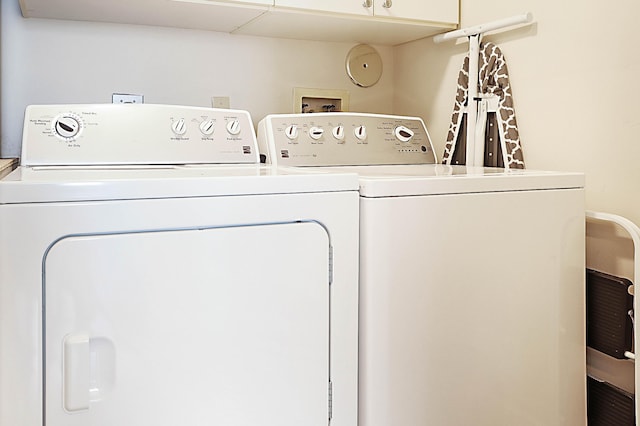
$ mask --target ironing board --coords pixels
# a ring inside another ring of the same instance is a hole
[[[484,158],[482,165],[490,167],[521,168],[525,166],[519,135],[506,62],[499,47],[489,42],[481,42],[479,50],[478,95],[470,105],[477,106],[477,116],[475,130],[475,143],[484,143]],[[443,164],[466,164],[466,138],[469,102],[468,98],[469,86],[469,55],[467,55],[458,76],[458,88],[443,158]]]
[[[443,164],[466,164],[476,166],[489,166],[510,168],[524,168],[524,161],[518,132],[506,63],[500,49],[492,43],[481,43],[482,36],[486,32],[521,24],[530,24],[533,20],[532,14],[528,12],[523,14],[438,35],[433,38],[435,43],[465,37],[469,40],[469,55],[465,58],[462,69],[459,74],[457,95],[443,158]]]

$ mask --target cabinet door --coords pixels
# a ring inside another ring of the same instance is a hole
[[[251,4],[269,5],[273,5],[274,4],[274,0],[226,0],[230,3]]]
[[[69,237],[54,244],[44,262],[44,311],[46,388],[44,399],[47,426],[91,426],[260,425],[267,419],[278,419],[278,425],[294,426],[305,425],[326,426],[328,419],[329,353],[329,242],[325,229],[316,223],[302,223]]]
[[[425,21],[449,23],[458,23],[458,0],[325,0],[321,1],[313,0],[275,0],[275,6],[286,7],[335,13],[351,14],[400,19],[408,19],[416,21]]]
[[[315,11],[349,14],[365,15],[371,15],[374,9],[365,7],[365,0],[282,0],[275,0],[275,7],[287,7]]]
[[[458,9],[459,4],[458,0],[372,0],[374,5],[374,16],[394,18],[449,23],[457,23],[459,14]]]
[[[223,0],[219,1],[199,0],[87,0],[19,0],[24,17],[64,19],[86,21],[111,22],[211,30],[229,32],[248,22],[264,13],[273,4],[273,0]]]

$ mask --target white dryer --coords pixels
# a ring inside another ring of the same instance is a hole
[[[580,174],[438,165],[426,127],[420,118],[348,113],[267,116],[259,124],[257,141],[271,163],[313,172],[339,173],[354,172],[360,174],[360,301],[359,426],[426,425],[451,426],[584,425],[586,421],[585,384],[584,247],[584,177]]]
[[[255,135],[249,114],[244,111],[155,105],[65,105],[28,107],[25,117],[22,165],[0,181],[0,426],[69,426],[282,425],[357,425],[357,337],[358,185],[356,176],[286,172],[259,165]]]

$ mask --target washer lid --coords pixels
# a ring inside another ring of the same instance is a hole
[[[306,170],[322,170],[327,173],[357,173],[360,177],[360,195],[364,198],[451,194],[536,190],[584,188],[584,175],[580,173],[540,171],[530,170],[458,166],[435,164],[424,164],[426,165],[336,167],[310,168]]]
[[[269,166],[251,165],[167,166],[98,166],[80,167],[72,166],[50,167],[19,167],[0,181],[0,204],[39,202],[111,200],[220,196],[298,193],[305,192],[358,191],[357,175],[345,172],[331,173],[320,173],[293,169],[285,170]]]

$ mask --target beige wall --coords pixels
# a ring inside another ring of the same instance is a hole
[[[495,0],[489,1],[461,0],[462,26],[471,26],[531,11],[534,17],[535,25],[486,36],[486,40],[493,41],[501,47],[508,63],[527,168],[578,171],[585,171],[587,179],[587,208],[621,214],[640,224],[640,105],[637,100],[640,95],[640,58],[636,35],[637,21],[640,16],[640,3],[634,0],[621,0],[605,2],[584,2],[576,0]],[[448,42],[436,45],[430,38],[397,47],[395,51],[395,113],[420,115],[427,121],[438,155],[442,155],[456,88],[456,77],[467,47],[465,42]]]

